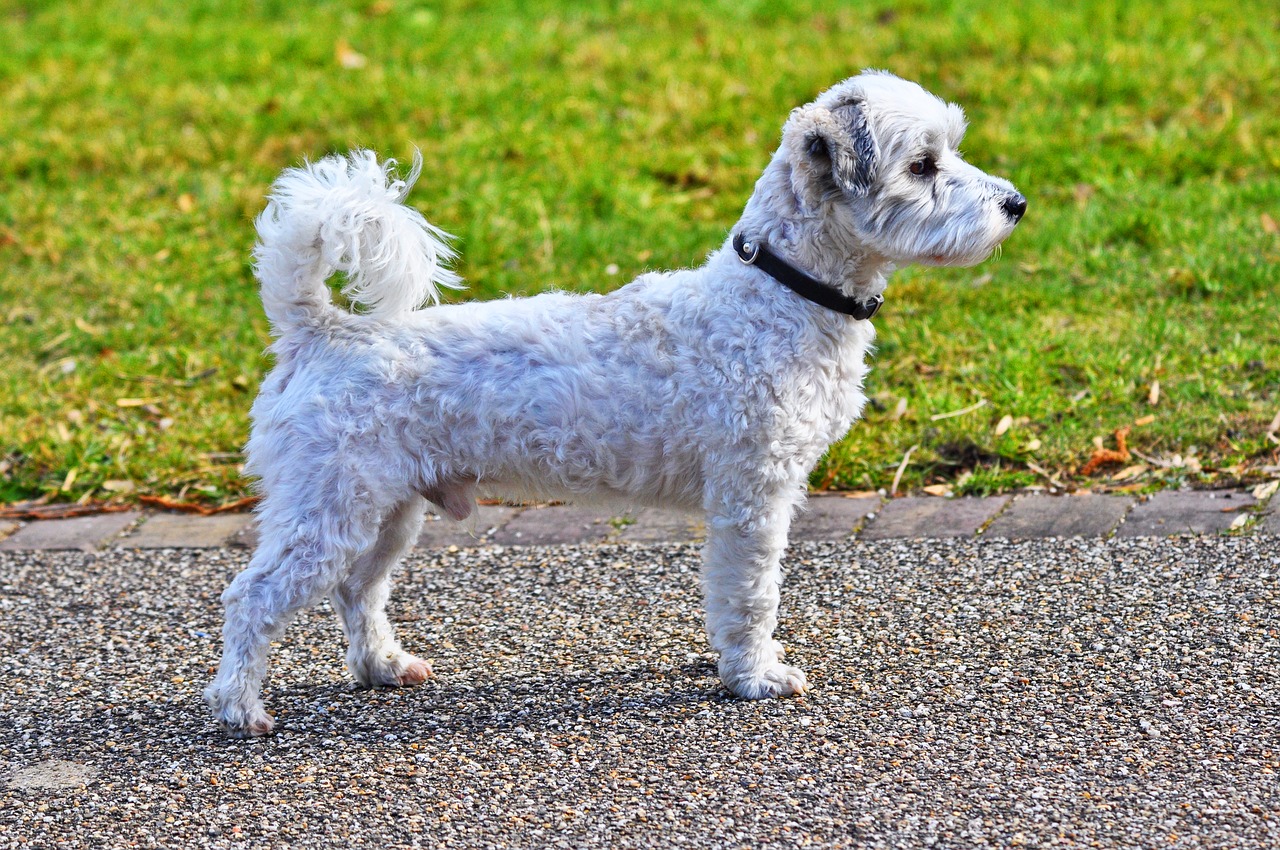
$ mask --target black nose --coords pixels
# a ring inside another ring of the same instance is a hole
[[[1019,193],[1015,193],[1006,197],[1002,204],[1002,208],[1008,217],[1015,222],[1019,221],[1025,214],[1027,206],[1027,199]]]

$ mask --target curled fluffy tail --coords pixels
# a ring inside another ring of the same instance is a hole
[[[451,238],[403,202],[422,169],[421,155],[416,153],[409,177],[401,179],[394,173],[395,160],[379,163],[373,151],[357,150],[345,156],[334,155],[284,172],[275,182],[265,210],[255,221],[259,241],[252,254],[266,313],[278,335],[297,327],[314,325],[327,312],[335,309],[325,280],[337,270],[347,275],[342,294],[372,316],[389,316],[415,309],[427,301],[439,302],[439,287],[460,288],[460,277],[445,265],[457,255],[446,241]]]

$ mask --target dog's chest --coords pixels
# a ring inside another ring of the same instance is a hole
[[[833,314],[813,321],[812,314],[779,317],[776,313],[753,324],[749,320],[736,326],[734,341],[709,354],[704,364],[729,379],[726,396],[731,415],[722,423],[744,441],[755,443],[757,450],[779,462],[811,466],[833,442],[843,436],[861,412],[865,401],[862,384],[874,331],[868,322],[850,322]]]
[[[796,373],[782,393],[790,400],[789,411],[797,429],[810,432],[821,453],[831,443],[842,436],[861,413],[865,400],[862,385],[867,369],[866,357],[870,347],[869,327],[856,327],[846,334],[823,345],[815,345],[815,355],[797,364]]]

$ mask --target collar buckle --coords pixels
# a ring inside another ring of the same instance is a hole
[[[735,241],[735,247],[739,260],[746,265],[754,265],[757,258],[760,252],[760,247],[758,243],[746,241],[739,237]]]
[[[862,304],[866,311],[862,318],[868,320],[877,315],[884,303],[884,296],[879,294]]]

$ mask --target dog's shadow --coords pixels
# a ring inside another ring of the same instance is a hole
[[[574,676],[552,670],[534,676],[510,674],[477,685],[452,679],[434,678],[414,688],[375,690],[362,689],[349,682],[320,687],[288,686],[270,689],[268,705],[275,704],[277,734],[333,737],[374,734],[395,736],[400,740],[446,736],[473,739],[480,735],[523,729],[531,733],[564,728],[567,721],[588,722],[638,715],[685,713],[693,707],[738,701],[721,686],[711,659],[699,659],[682,664],[665,666],[660,674],[647,665]]]

